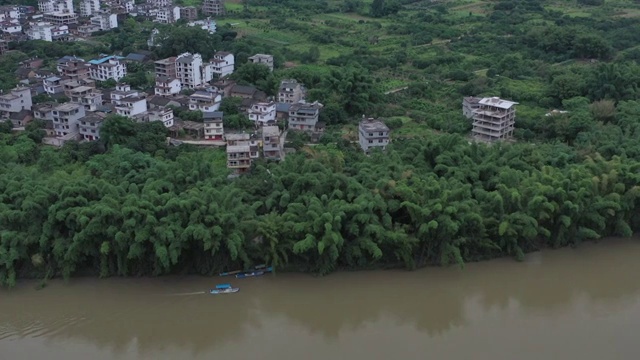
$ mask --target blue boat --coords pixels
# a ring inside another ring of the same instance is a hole
[[[229,284],[219,284],[218,286],[217,284],[215,289],[210,290],[210,294],[220,294],[235,293],[239,291],[239,288],[234,288]]]
[[[261,276],[265,274],[273,271],[272,267],[268,267],[268,268],[258,271],[253,271],[240,273],[235,275],[236,278],[243,278]]]

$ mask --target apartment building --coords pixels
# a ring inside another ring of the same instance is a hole
[[[390,141],[390,130],[382,121],[371,118],[363,119],[359,124],[359,142],[360,146],[365,153],[369,153],[372,148],[377,148],[384,150]]]
[[[281,139],[281,134],[280,130],[278,126],[264,126],[262,130],[263,156],[268,159],[279,160],[283,159],[283,151]]]
[[[179,94],[181,90],[181,84],[178,79],[165,76],[158,76],[155,80],[155,87],[154,91],[155,95],[166,96],[173,96]]]
[[[176,78],[176,57],[172,57],[160,60],[154,62],[155,68],[155,73],[156,77]]]
[[[193,89],[203,85],[202,70],[202,66],[203,64],[201,55],[199,54],[184,53],[178,56],[176,60],[176,76],[180,81],[184,89],[185,88],[189,88]]]
[[[258,102],[253,104],[252,104],[248,111],[249,120],[253,121],[257,126],[262,126],[270,124],[275,124],[276,120],[276,102]]]
[[[311,103],[307,103],[303,101],[290,105],[288,116],[288,128],[291,130],[307,131],[311,132],[315,131],[319,118],[320,110],[322,109],[323,105],[317,102]]]
[[[196,20],[198,17],[198,11],[196,7],[192,6],[187,6],[185,7],[181,7],[180,10],[180,17],[181,19],[190,20]]]
[[[274,71],[274,60],[272,55],[264,54],[256,54],[256,55],[249,57],[248,60],[251,63],[261,64],[268,67],[270,71]]]
[[[43,85],[45,93],[52,95],[53,95],[65,92],[64,91],[63,85],[64,81],[60,77],[54,76],[52,76],[47,78],[43,79]]]
[[[56,106],[52,112],[54,133],[58,136],[64,136],[79,132],[79,120],[86,115],[84,107],[81,105],[73,103],[67,103]]]
[[[223,140],[224,133],[223,122],[223,112],[217,111],[203,113],[204,129],[204,138],[207,140]]]
[[[111,98],[111,103],[115,105],[116,113],[119,115],[129,117],[136,117],[144,114],[148,111],[146,98],[146,94],[137,90],[132,90],[129,84],[117,84],[116,90],[112,91],[110,96]]]
[[[189,110],[196,111],[207,112],[218,111],[222,100],[221,94],[213,92],[203,91],[197,91],[189,96]]]
[[[181,14],[179,6],[169,6],[159,9],[158,10],[155,20],[156,22],[164,24],[170,24],[174,23],[181,18]]]
[[[174,114],[172,109],[168,108],[156,108],[158,109],[148,110],[148,121],[152,122],[154,121],[158,121],[162,122],[164,126],[168,128],[174,125]]]
[[[510,139],[513,135],[516,111],[515,106],[519,103],[501,99],[497,97],[491,97],[489,98],[484,98],[478,102],[478,107],[473,110],[473,122],[472,135],[475,139],[483,141],[492,142]]]
[[[109,56],[101,59],[93,60],[89,61],[90,67],[90,78],[99,81],[105,81],[111,79],[118,81],[124,77],[127,73],[126,65],[119,57],[113,56]]]
[[[99,91],[92,87],[86,86],[79,86],[69,91],[70,101],[84,106],[86,111],[95,111],[102,106],[103,100],[102,96],[104,95]]]
[[[233,73],[235,61],[234,56],[232,53],[221,51],[219,51],[214,54],[212,59],[210,61],[213,67],[213,73],[217,75],[218,79],[229,75]]]
[[[73,0],[38,0],[38,8],[42,13],[65,12],[69,12],[74,13]]]
[[[279,88],[278,95],[278,103],[286,103],[293,104],[305,99],[306,94],[306,90],[303,85],[299,83],[294,79],[286,79],[281,81]]]
[[[6,93],[0,92],[0,118],[9,118],[12,113],[18,113],[24,110],[31,110],[32,106],[32,100],[31,91],[29,87],[17,87]]]
[[[258,141],[249,134],[245,133],[233,133],[231,134],[225,134],[224,137],[227,143],[226,154],[227,152],[227,166],[235,175],[247,172],[251,167],[253,160],[259,158],[259,148]]]
[[[80,15],[86,17],[90,16],[100,11],[100,0],[82,0],[80,3],[79,7],[80,11]]]
[[[99,31],[107,31],[118,27],[118,21],[117,14],[105,13],[100,13],[94,15],[90,20],[90,25],[94,27],[99,29]]]
[[[87,141],[94,141],[100,139],[100,129],[105,119],[105,114],[97,112],[95,113],[91,113],[79,119],[79,132],[83,139]]]
[[[206,15],[220,16],[225,14],[224,0],[204,0],[203,2],[202,9],[202,13]]]
[[[78,24],[78,17],[76,13],[70,12],[56,12],[52,13],[44,13],[44,21],[50,23],[54,25],[61,25]]]
[[[90,75],[90,65],[83,60],[75,57],[73,57],[59,64],[58,62],[57,69],[61,76],[73,80],[80,80],[89,79]]]

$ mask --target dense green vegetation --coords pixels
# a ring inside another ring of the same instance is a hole
[[[0,130],[0,281],[11,286],[19,276],[66,276],[87,271],[106,276],[189,272],[205,274],[267,262],[277,268],[325,273],[338,269],[403,266],[409,269],[429,264],[450,264],[508,255],[521,259],[528,250],[571,245],[609,235],[627,236],[640,229],[640,103],[636,101],[640,74],[638,44],[640,7],[634,3],[607,1],[604,5],[546,1],[453,2],[373,1],[252,0],[230,5],[229,18],[219,19],[220,31],[212,36],[196,28],[166,27],[130,19],[119,30],[98,36],[93,42],[68,44],[31,42],[10,45],[17,51],[0,60],[2,87],[11,87],[16,61],[31,54],[53,59],[71,53],[87,57],[110,51],[127,53],[144,47],[153,26],[160,26],[159,46],[153,49],[155,57],[165,57],[185,51],[200,52],[207,57],[217,50],[234,51],[239,66],[233,77],[273,95],[281,78],[296,78],[309,88],[309,99],[325,103],[322,119],[331,126],[319,146],[306,147],[302,136],[291,140],[298,151],[281,163],[258,162],[251,174],[229,181],[223,151],[166,147],[164,129],[156,124],[134,124],[117,117],[106,121],[101,143],[67,145],[60,150],[39,146],[43,133],[35,125],[18,135],[5,125]],[[460,103],[463,95],[499,96],[519,101],[516,144],[481,145],[468,143],[469,121],[461,116]],[[353,145],[355,124],[363,114],[384,118],[395,134],[389,151],[366,157]],[[244,62],[253,53],[274,53],[277,69],[272,73]],[[226,100],[225,125],[244,126],[242,115],[233,112],[234,102]],[[151,86],[143,65],[128,76],[142,87]],[[553,107],[569,111],[555,116],[544,116]],[[406,87],[403,91],[384,95],[391,90]],[[285,62],[294,62],[299,66],[285,67]]]

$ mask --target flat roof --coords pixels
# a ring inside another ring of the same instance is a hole
[[[382,121],[374,119],[368,119],[360,122],[359,126],[365,131],[376,132],[384,131],[383,132],[389,131],[389,129]]]
[[[263,129],[263,136],[279,136],[280,134],[280,130],[278,126],[264,126]]]
[[[73,103],[65,103],[55,107],[54,111],[55,110],[57,111],[61,111],[65,112],[77,109],[81,107],[81,105]]]
[[[248,145],[229,145],[231,146],[227,146],[226,151],[228,153],[233,153],[250,152],[250,146]]]
[[[508,109],[515,105],[519,103],[511,101],[501,99],[497,97],[491,97],[489,98],[484,98],[478,102],[480,103],[478,104],[494,106],[503,109]]]

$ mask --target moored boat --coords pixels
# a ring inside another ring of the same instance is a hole
[[[239,291],[239,288],[234,288],[229,284],[219,284],[218,286],[217,284],[215,289],[210,290],[210,294],[220,294],[235,293]]]

